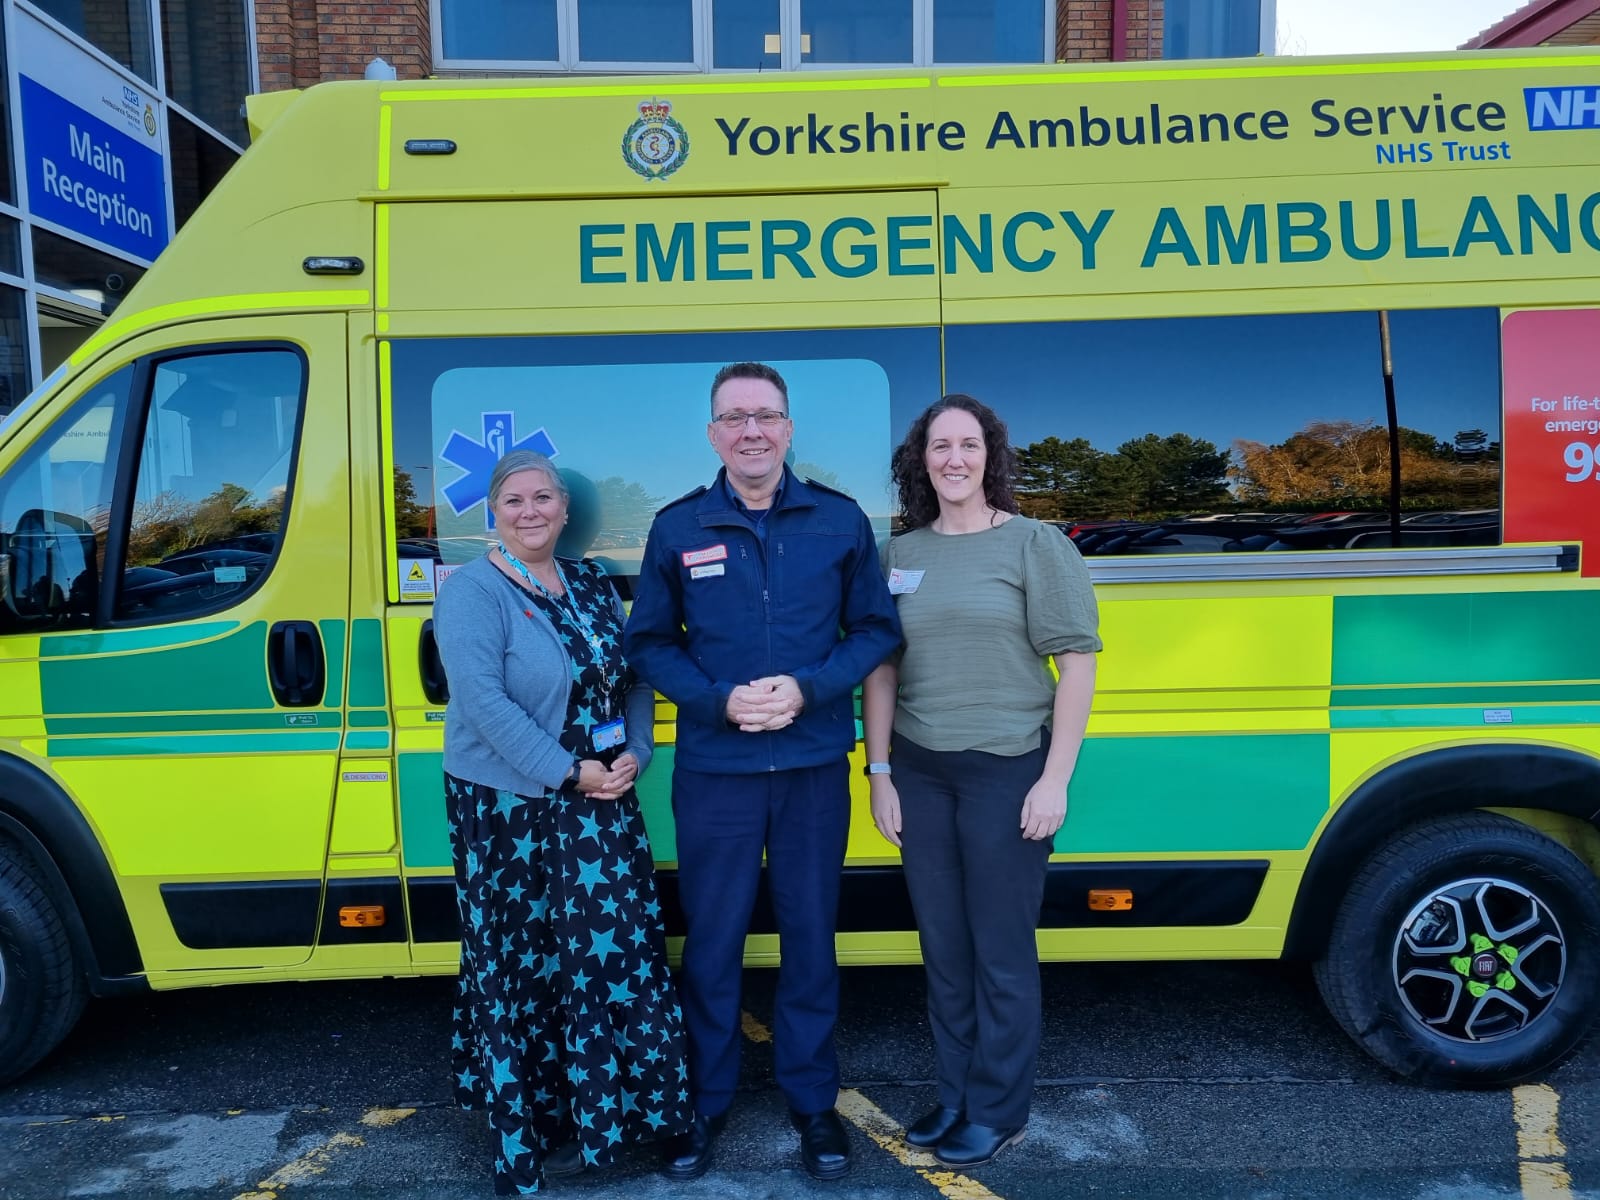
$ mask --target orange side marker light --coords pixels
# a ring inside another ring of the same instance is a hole
[[[1133,893],[1131,889],[1102,888],[1090,888],[1087,894],[1087,903],[1090,910],[1102,912],[1131,911],[1133,907]]]
[[[385,907],[381,905],[352,905],[339,908],[339,923],[341,927],[354,928],[374,928],[384,926],[386,919]]]

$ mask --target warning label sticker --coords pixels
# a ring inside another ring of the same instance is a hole
[[[435,598],[434,564],[432,560],[409,558],[399,559],[399,587],[401,601],[430,602]]]

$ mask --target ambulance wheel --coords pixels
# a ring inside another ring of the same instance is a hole
[[[34,876],[0,842],[0,1085],[22,1075],[62,1040],[81,1014],[86,998],[85,980],[75,964],[68,933],[55,907]]]
[[[1528,825],[1495,813],[1473,812],[1417,823],[1377,851],[1358,872],[1335,918],[1326,954],[1313,971],[1331,1014],[1354,1040],[1390,1070],[1419,1083],[1457,1087],[1502,1086],[1542,1074],[1577,1049],[1594,1029],[1600,1008],[1600,890],[1594,874],[1570,851]]]

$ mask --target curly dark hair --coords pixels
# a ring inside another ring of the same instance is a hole
[[[928,525],[939,516],[939,502],[924,462],[929,428],[933,420],[943,412],[958,409],[972,414],[980,424],[985,450],[983,489],[988,504],[996,510],[1015,514],[1019,512],[1013,487],[1016,470],[1016,458],[1005,423],[991,408],[969,395],[954,393],[943,396],[915,419],[891,458],[891,477],[898,491],[900,507],[899,520],[904,529],[913,529]]]

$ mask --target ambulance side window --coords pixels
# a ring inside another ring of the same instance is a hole
[[[121,441],[132,369],[124,367],[92,388],[29,449],[0,480],[0,634],[83,628],[93,625],[105,550],[115,467],[115,445]]]
[[[150,396],[132,501],[124,568],[117,593],[114,616],[118,621],[181,618],[222,609],[252,590],[274,562],[286,522],[303,400],[304,360],[292,349],[274,348],[199,354],[157,361],[152,367]]]

